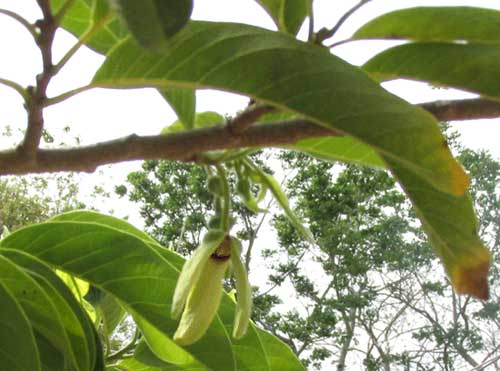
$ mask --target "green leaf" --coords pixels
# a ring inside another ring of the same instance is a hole
[[[90,370],[89,352],[80,324],[64,304],[64,300],[57,297],[57,291],[51,287],[49,282],[40,277],[36,280],[4,255],[0,255],[0,282],[17,300],[36,331],[49,342],[66,360],[75,370]]]
[[[108,226],[133,235],[142,240],[157,244],[156,240],[155,240],[146,233],[140,230],[123,220],[99,213],[94,211],[86,210],[75,210],[55,216],[48,221],[77,221],[101,224]]]
[[[161,94],[164,98],[170,105],[177,115],[179,119],[182,123],[186,129],[192,129],[195,124],[196,98],[196,94],[194,90],[190,89],[177,88],[175,89],[164,89],[160,91]]]
[[[96,369],[99,367],[98,362],[103,359],[102,350],[99,340],[95,335],[95,330],[91,321],[85,310],[82,309],[81,302],[74,294],[71,290],[71,287],[52,270],[39,260],[18,250],[1,249],[0,253],[9,259],[23,269],[35,279],[46,291],[57,306],[60,313],[66,324],[66,328],[74,349],[80,354],[85,354],[87,351],[90,363]],[[80,284],[85,284],[81,280]]]
[[[93,27],[95,23],[103,19],[106,4],[101,0],[75,0],[61,21],[61,26],[78,38]],[[115,17],[106,24],[98,29],[85,44],[95,51],[101,54],[105,54],[115,45],[129,35],[127,28],[122,24],[118,18]],[[55,14],[66,2],[66,0],[51,0],[50,3],[52,10]]]
[[[355,163],[366,166],[381,168],[387,167],[380,155],[371,147],[349,136],[338,137],[338,136],[305,139],[286,147],[287,148],[304,152],[314,157],[325,160],[332,161],[339,161]]]
[[[458,88],[494,98],[500,98],[500,87],[493,76],[500,76],[500,47],[486,44],[420,43],[402,45],[389,49],[377,55],[366,63],[363,68],[375,78],[381,80],[386,80],[398,78],[405,78],[426,81],[434,84]]]
[[[156,357],[164,362],[177,365],[183,368],[185,367],[191,369],[204,369],[204,367],[194,359],[193,355],[179,347],[171,338],[166,336],[160,331],[145,321],[139,316],[135,315],[134,318],[137,324],[140,328],[148,347],[155,356]]]
[[[216,88],[249,95],[257,99],[300,114],[320,124],[347,134],[373,147],[385,160],[390,159],[399,166],[409,169],[432,182],[438,188],[456,194],[463,194],[467,185],[467,177],[443,142],[443,138],[434,118],[429,114],[388,93],[357,68],[332,55],[325,49],[303,43],[287,35],[245,25],[201,22],[192,22],[172,39],[169,47],[160,55],[145,52],[130,41],[125,41],[112,51],[94,78],[93,84],[102,87],[141,87],[145,86],[168,87]],[[243,80],[241,76],[252,76]]]
[[[118,364],[128,370],[153,371],[177,371],[188,370],[180,366],[168,364],[157,357],[150,349],[145,341],[140,341],[135,349],[133,358],[129,358],[122,361]],[[197,371],[197,369],[188,369],[191,371]]]
[[[271,17],[277,26],[279,30],[295,35],[299,31],[302,24],[309,13],[310,0],[256,0],[266,11]]]
[[[3,284],[0,284],[0,349],[0,363],[5,370],[20,371],[32,370],[37,371],[41,370],[38,347],[37,347],[30,323],[19,302],[6,288]]]
[[[490,255],[487,248],[483,244],[477,233],[478,228],[471,199],[468,195],[460,196],[454,196],[437,190],[428,183],[408,172],[400,172],[399,177],[406,184],[405,191],[410,198],[435,251],[440,258],[451,280],[453,286],[458,293],[469,294],[484,300],[488,298],[488,271],[490,263]]]
[[[161,50],[166,44],[167,39],[175,34],[186,24],[190,17],[193,6],[192,0],[145,0],[141,1],[133,0],[111,0],[111,3],[125,22],[128,28],[136,40],[144,47],[153,50]]]
[[[133,227],[112,217],[105,216],[95,217],[100,223],[85,222],[80,220],[91,220],[95,213],[90,213],[84,218],[85,212],[65,214],[58,219],[66,221],[51,221],[19,230],[0,242],[0,247],[13,247],[27,251],[59,269],[63,270],[88,281],[93,285],[113,295],[134,317],[146,322],[167,340],[174,333],[177,323],[169,317],[171,299],[183,260],[180,256],[160,246],[152,239],[148,241]],[[271,361],[257,336],[258,330],[252,325],[245,337],[238,341],[231,339],[230,334],[233,324],[235,304],[227,295],[223,295],[222,304],[219,309],[218,315],[206,334],[199,342],[183,349],[173,343],[168,352],[189,352],[196,361],[192,364],[177,365],[186,368],[191,367],[224,371],[229,370],[243,370],[250,366],[260,370],[276,370],[291,371],[303,369],[296,357],[281,361],[290,364],[289,368],[274,369],[267,366]],[[290,357],[289,351],[285,348],[272,355],[277,358]],[[69,221],[72,216],[77,218],[81,221]]]
[[[100,301],[97,307],[100,313],[101,314],[104,332],[108,337],[112,334],[115,329],[125,316],[126,312],[118,302],[113,296],[108,294],[104,294],[104,298]]]
[[[496,43],[500,42],[500,11],[491,9],[462,6],[450,7],[418,7],[399,10],[385,14],[376,18],[364,25],[353,35],[353,39],[368,39],[372,38],[383,39],[409,39],[419,41],[458,41],[481,42],[491,42]]]
[[[104,19],[105,18],[109,16],[112,11],[110,6],[108,0],[94,0],[92,6],[92,19],[94,23],[94,24],[98,23]]]
[[[387,166],[381,157],[373,148],[350,136],[336,136],[304,139],[290,145],[285,146],[284,148],[303,152],[320,159],[330,161],[340,161],[354,163],[365,166],[380,168],[386,168]],[[273,122],[301,118],[301,116],[292,112],[280,111],[276,111],[267,114],[259,118],[259,122]]]
[[[196,113],[194,119],[194,123],[193,128],[201,128],[208,127],[224,123],[225,121],[224,117],[217,113],[210,111],[205,112]],[[176,121],[162,130],[160,134],[169,134],[184,131],[187,129],[183,122],[180,120],[176,120]]]

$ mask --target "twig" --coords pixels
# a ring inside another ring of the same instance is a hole
[[[339,19],[332,29],[328,29],[324,28],[319,31],[316,38],[317,42],[321,43],[325,40],[333,36],[340,28],[346,20],[364,5],[372,0],[362,0],[350,9],[342,16]]]
[[[420,107],[428,111],[436,117],[440,121],[459,121],[480,119],[495,118],[500,117],[500,102],[486,99],[476,99],[452,100],[444,100],[419,104]]]
[[[26,105],[28,113],[28,125],[23,142],[20,147],[20,151],[27,157],[35,162],[35,153],[39,145],[42,135],[44,123],[43,114],[43,103],[46,98],[46,93],[49,82],[53,76],[52,53],[52,47],[53,41],[57,27],[57,23],[51,13],[50,4],[49,0],[37,0],[39,6],[43,15],[43,19],[37,21],[35,25],[40,31],[37,40],[37,44],[42,54],[43,70],[37,77],[37,82],[35,87],[28,89],[29,98]]]
[[[0,14],[6,15],[7,16],[15,20],[21,24],[31,35],[35,40],[37,39],[38,35],[34,26],[30,23],[27,20],[16,13],[12,11],[5,9],[0,9]]]
[[[227,123],[227,127],[230,132],[234,135],[239,135],[254,123],[261,117],[265,114],[269,113],[275,110],[274,106],[269,105],[253,104],[244,111],[238,115],[233,119]]]
[[[0,84],[7,86],[13,89],[18,93],[21,95],[25,102],[27,102],[29,98],[29,97],[26,90],[20,85],[13,81],[7,79],[1,78],[0,79]]]
[[[313,4],[314,0],[309,0],[308,4],[309,8],[309,15],[308,34],[308,41],[310,42],[314,41],[315,37],[316,37],[314,33],[314,11]]]
[[[89,84],[68,91],[57,96],[52,98],[47,98],[44,102],[44,107],[47,107],[64,101],[72,97],[85,91],[90,90],[96,87],[95,85]]]

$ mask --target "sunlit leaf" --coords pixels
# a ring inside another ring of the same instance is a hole
[[[279,30],[295,35],[299,30],[302,24],[309,13],[309,6],[310,0],[256,0],[266,11],[271,17],[277,26]]]
[[[185,128],[190,129],[194,127],[196,104],[196,94],[194,90],[190,89],[177,88],[175,89],[164,89],[160,91],[161,94],[164,98],[170,105],[177,115],[180,121],[184,124]]]
[[[0,282],[18,301],[34,329],[50,343],[75,369],[86,370],[90,368],[89,355],[89,350],[84,341],[84,336],[74,338],[73,334],[82,333],[81,326],[78,332],[79,322],[73,318],[65,316],[72,313],[64,305],[65,303],[57,298],[57,292],[45,281],[38,282],[21,268],[5,256],[0,255]]]
[[[294,111],[322,125],[347,134],[371,146],[385,159],[392,159],[392,164],[409,169],[427,179],[438,188],[456,194],[463,194],[467,185],[467,178],[461,167],[454,161],[432,116],[385,91],[357,68],[349,65],[321,48],[298,41],[287,35],[245,25],[201,22],[192,22],[173,38],[169,48],[161,55],[145,52],[131,41],[126,41],[112,51],[94,78],[93,85],[105,87],[138,87],[142,86],[169,87],[175,86],[196,88],[209,87],[242,93],[263,101]],[[247,75],[251,75],[252,79],[241,79]]]
[[[144,0],[139,2],[135,0],[111,0],[111,3],[117,11],[119,15],[125,22],[128,28],[136,40],[144,47],[153,50],[160,50],[165,46],[167,39],[175,34],[186,24],[190,17],[193,6],[192,0]]]
[[[488,273],[490,262],[490,254],[478,236],[477,232],[478,228],[471,199],[468,195],[460,196],[454,196],[437,190],[424,181],[408,172],[404,172],[399,175],[404,178],[406,185],[405,192],[409,196],[426,232],[430,239],[437,254],[441,259],[455,289],[460,293],[472,295],[481,299],[488,299]]]
[[[95,6],[98,8],[94,8],[94,0],[75,0],[61,21],[61,27],[70,32],[78,38],[88,30],[97,22],[102,20],[104,8],[107,4],[103,4],[101,0]],[[129,35],[128,30],[118,18],[114,17],[106,24],[98,29],[85,44],[98,53],[105,54],[115,45],[125,37]],[[66,2],[66,0],[51,0],[50,5],[55,14]],[[97,9],[97,15],[95,12]]]
[[[199,128],[208,127],[224,123],[225,118],[216,112],[208,111],[204,112],[196,113],[194,117],[193,128]],[[162,130],[160,134],[169,134],[184,131],[186,130],[186,126],[184,124],[181,120],[176,120],[176,121]]]
[[[500,46],[484,44],[425,43],[415,43],[403,45],[389,49],[377,55],[366,63],[363,68],[377,80],[388,80],[398,78],[403,78],[426,81],[436,85],[440,85],[458,88],[494,98],[500,98],[500,86],[492,76],[500,76]]]
[[[170,318],[170,303],[183,259],[178,255],[158,245],[154,240],[145,238],[140,231],[124,222],[114,218],[80,211],[64,215],[57,221],[52,221],[18,230],[0,243],[0,247],[14,247],[30,253],[55,267],[85,280],[112,295],[136,318],[140,317],[140,321],[146,321],[162,339],[171,338],[178,323]],[[172,357],[181,355],[177,352],[187,352],[193,356],[194,363],[177,366],[218,370],[242,370],[248,367],[265,370],[304,370],[297,358],[290,353],[286,346],[274,351],[272,359],[291,358],[280,362],[288,364],[288,368],[272,368],[268,366],[273,362],[259,339],[260,331],[252,325],[245,337],[238,341],[233,340],[230,335],[233,324],[235,303],[224,294],[218,315],[203,338],[192,346],[181,348],[173,343],[169,350]],[[69,221],[73,216],[80,221]]]
[[[1,283],[0,285],[0,318],[3,318],[0,322],[0,363],[4,369],[15,371],[24,371],[28,370],[41,371],[39,352],[30,323],[19,302]]]
[[[399,10],[381,15],[364,25],[353,35],[353,39],[367,39],[371,38],[388,39],[408,39],[420,41],[456,41],[487,42],[500,43],[500,11],[491,9],[463,6],[441,7],[418,7]]]

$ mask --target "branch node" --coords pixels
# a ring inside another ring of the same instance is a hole
[[[246,108],[246,109],[231,120],[227,123],[226,127],[230,134],[234,136],[239,136],[262,116],[275,110],[275,107],[265,104],[261,104],[253,103]]]

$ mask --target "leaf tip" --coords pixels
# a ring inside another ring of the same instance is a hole
[[[478,261],[472,264],[462,265],[457,266],[452,273],[451,277],[453,285],[457,293],[470,295],[482,300],[488,300],[489,296],[488,274],[490,265],[490,259],[489,252],[484,248],[485,253],[478,260]]]

